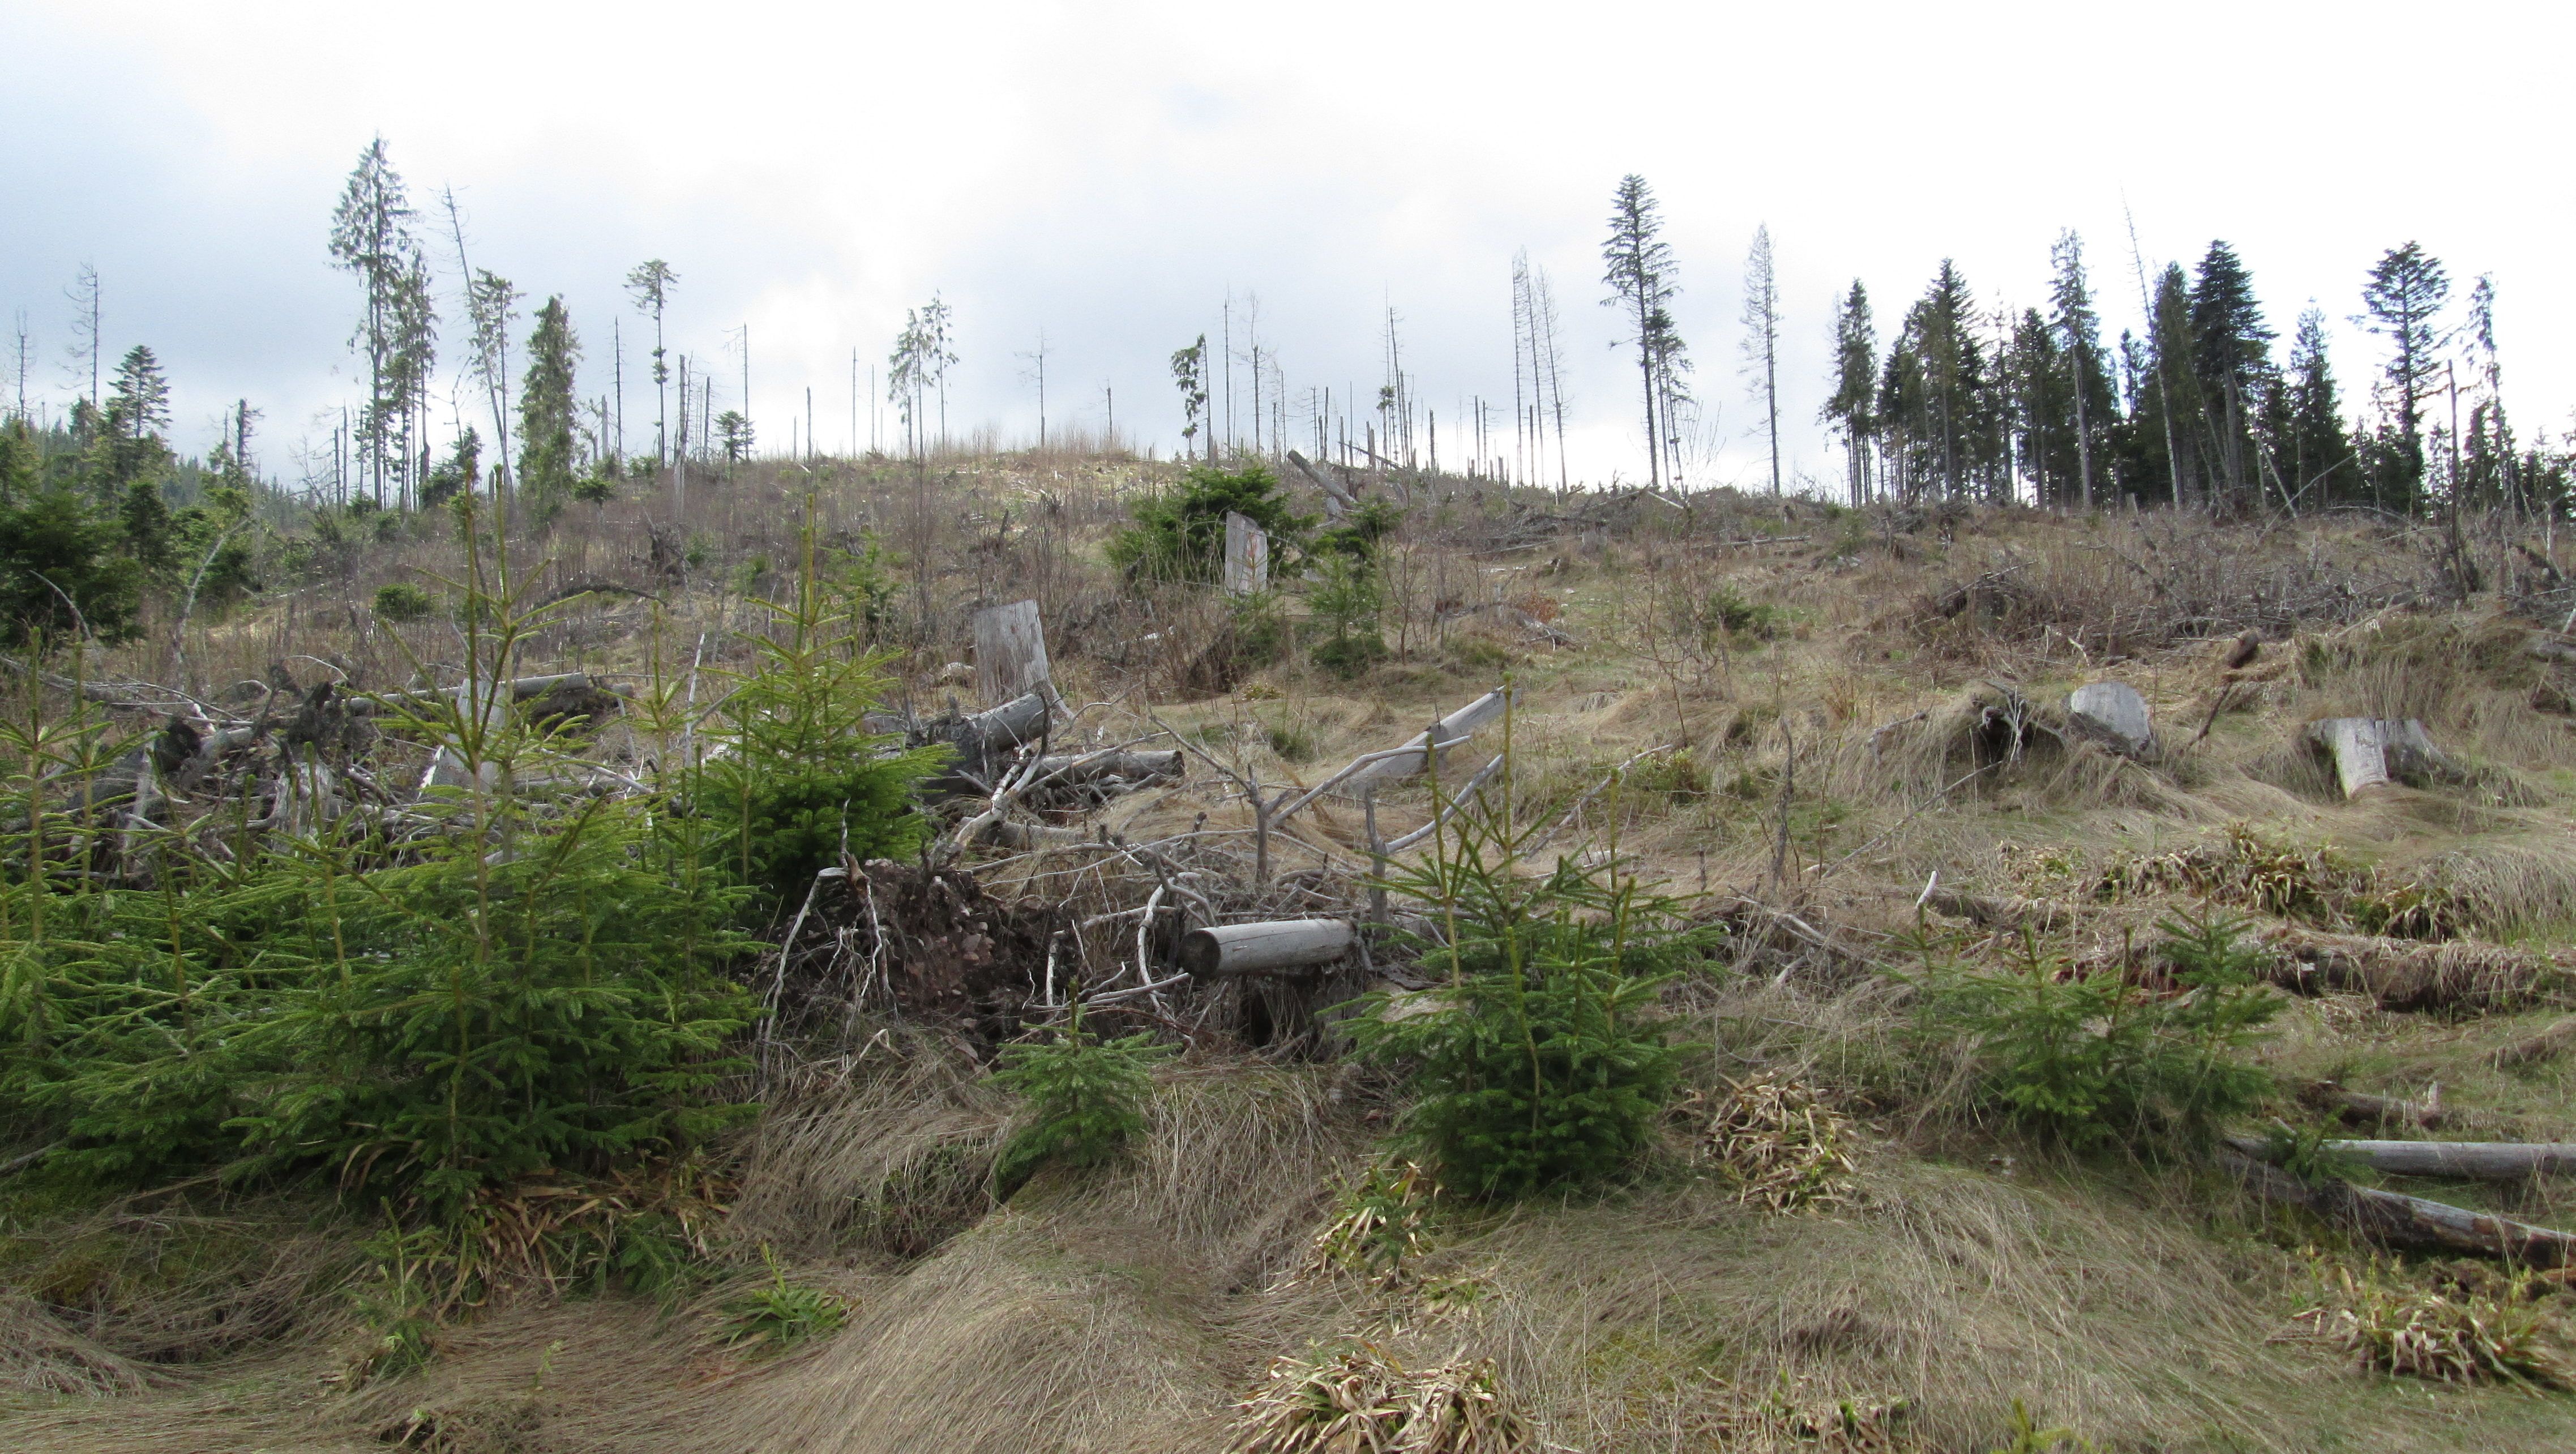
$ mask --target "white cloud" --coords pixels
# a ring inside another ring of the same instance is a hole
[[[904,308],[940,290],[960,312],[959,415],[1034,426],[1019,359],[1045,328],[1066,413],[1113,381],[1123,424],[1176,429],[1164,359],[1248,292],[1294,386],[1375,388],[1384,308],[1403,314],[1407,357],[1453,451],[1464,397],[1509,395],[1508,258],[1523,244],[1552,272],[1570,329],[1585,468],[1635,470],[1636,437],[1608,314],[1595,307],[1598,233],[1616,177],[1640,170],[1660,191],[1687,286],[1680,318],[1707,398],[1748,419],[1733,375],[1737,271],[1755,223],[1773,228],[1789,315],[1783,415],[1794,463],[1829,479],[1836,468],[1812,423],[1831,299],[1856,275],[1868,280],[1887,331],[1942,257],[1955,256],[1984,301],[2037,301],[2057,229],[2082,229],[2115,320],[2136,308],[2123,206],[2151,264],[2234,242],[2283,334],[2312,296],[2335,322],[2348,393],[2360,395],[2369,356],[2344,317],[2379,250],[2419,235],[2459,278],[2496,273],[2509,386],[2524,422],[2564,421],[2576,370],[2552,344],[2576,329],[2576,286],[2553,256],[2567,224],[2553,74],[2572,25],[2555,7],[2233,6],[1351,6],[1221,10],[1193,6],[551,6],[520,3],[413,12],[340,6],[23,6],[0,18],[0,51],[22,61],[0,103],[0,305],[28,310],[58,386],[66,280],[88,258],[107,276],[111,343],[153,342],[173,368],[183,426],[245,395],[280,427],[346,395],[350,289],[321,248],[328,210],[354,153],[379,130],[420,195],[452,183],[471,212],[477,263],[573,301],[600,391],[625,267],[661,255],[681,271],[672,347],[722,361],[724,331],[750,324],[756,413],[780,423],[814,386],[826,442],[845,434],[850,350],[880,359]]]

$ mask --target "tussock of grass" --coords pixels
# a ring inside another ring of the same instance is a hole
[[[1696,1124],[1695,1158],[1718,1169],[1735,1190],[1739,1200],[1778,1212],[1828,1209],[1849,1204],[1855,1193],[1850,1119],[1831,1107],[1814,1086],[1769,1071],[1730,1084],[1730,1092],[1712,1103],[1693,1091],[1678,1110],[1686,1124]]]
[[[2431,941],[2458,938],[2474,929],[2474,914],[2460,895],[2443,886],[2389,875],[2329,847],[2303,847],[2266,835],[2241,822],[2229,824],[2218,840],[2160,855],[2124,855],[2105,869],[2094,888],[2095,897],[2114,902],[2145,894],[2182,893],[2215,904],[2301,921],[2325,929]]]
[[[2576,1328],[2561,1307],[2560,1285],[2528,1272],[2503,1276],[2475,1266],[2464,1277],[2428,1286],[2405,1277],[2400,1271],[2374,1264],[2358,1272],[2346,1265],[2321,1268],[2316,1301],[2294,1318],[2308,1335],[2348,1354],[2358,1366],[2372,1371],[2448,1383],[2500,1382],[2541,1389],[2576,1390]]]
[[[1362,1346],[1314,1360],[1282,1358],[1273,1363],[1265,1383],[1239,1404],[1240,1418],[1227,1454],[1493,1454],[1517,1454],[1542,1448],[1532,1427],[1504,1397],[1493,1361],[1458,1361],[1412,1370],[1373,1347]]]

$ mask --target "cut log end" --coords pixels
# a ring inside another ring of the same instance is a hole
[[[1183,936],[1179,950],[1181,967],[1198,976],[1251,974],[1316,968],[1344,957],[1355,943],[1354,927],[1348,920],[1302,919],[1193,928]]]

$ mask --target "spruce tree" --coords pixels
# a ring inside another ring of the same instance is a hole
[[[1678,292],[1672,250],[1661,239],[1657,201],[1644,177],[1631,173],[1616,188],[1609,235],[1603,245],[1604,283],[1612,291],[1602,302],[1633,322],[1640,374],[1651,487],[1663,484],[1662,458],[1670,429],[1663,419],[1680,344],[1667,307]]]
[[[2491,275],[2480,275],[2473,283],[2457,333],[2464,372],[2469,380],[2470,411],[2460,444],[2466,456],[2455,489],[2460,498],[2521,513],[2527,504],[2521,489],[2514,442],[2501,393],[2500,368],[2494,329],[2495,288]]]
[[[2205,254],[2189,297],[2190,362],[2200,429],[2195,441],[2202,453],[2202,474],[2215,494],[2244,508],[2260,497],[2252,423],[2271,370],[2269,344],[2273,334],[2265,325],[2249,274],[2228,244],[2214,240]]]
[[[1945,258],[1926,294],[1910,308],[1889,359],[1878,412],[1893,434],[1888,443],[1890,462],[1898,465],[1910,498],[1936,484],[1946,498],[1968,498],[1976,485],[1996,483],[2000,413],[1991,392],[1991,367],[1975,335],[1978,319],[1973,297],[1953,262]]]
[[[408,309],[416,314],[420,300],[408,298],[410,268],[419,253],[408,228],[413,214],[402,179],[391,167],[385,140],[379,135],[365,148],[347,183],[332,220],[328,249],[338,266],[359,276],[364,293],[362,317],[351,343],[363,352],[368,365],[369,393],[359,418],[358,453],[372,475],[375,504],[382,505],[396,421],[410,392],[406,358],[399,357]]]
[[[639,264],[628,274],[627,287],[637,309],[654,321],[654,346],[651,352],[653,377],[657,391],[656,467],[669,463],[667,386],[670,375],[664,343],[664,323],[669,293],[679,279],[667,263],[657,258]]]
[[[162,433],[169,425],[168,382],[150,347],[138,345],[126,354],[116,369],[93,446],[95,479],[102,495],[120,496],[138,480],[157,480],[170,465],[170,453]]]
[[[2147,335],[2141,339],[2124,338],[2132,393],[2126,454],[2133,480],[2130,487],[2144,499],[2183,505],[2206,493],[2192,441],[2200,436],[2201,416],[2195,405],[2198,389],[2191,367],[2190,288],[2182,267],[2170,264],[2155,280]]]
[[[570,495],[575,482],[578,422],[574,394],[575,372],[580,349],[561,296],[553,296],[539,309],[529,342],[530,362],[522,389],[519,479],[522,493],[532,509],[550,516]]]
[[[140,582],[138,563],[124,550],[117,521],[64,481],[43,479],[41,445],[24,415],[0,422],[0,642],[15,648],[36,640],[61,641],[84,629],[108,643],[133,636]]]
[[[2011,433],[2022,473],[2032,481],[2035,502],[2061,508],[2078,502],[2080,487],[2072,377],[2066,369],[2057,332],[2036,308],[2029,308],[2013,325],[2004,362]]]
[[[510,329],[518,318],[517,305],[523,295],[508,280],[485,269],[472,275],[466,294],[470,329],[470,364],[484,384],[496,432],[496,492],[506,498],[508,488],[507,463],[511,445],[505,428],[508,406],[508,342]]]
[[[388,394],[378,407],[390,412],[399,441],[394,478],[399,497],[414,505],[428,469],[429,392],[436,359],[436,315],[430,273],[423,250],[413,242],[398,270],[393,298],[393,331],[385,384]]]
[[[1744,368],[1747,378],[1764,409],[1763,424],[1769,455],[1772,494],[1782,493],[1778,417],[1777,356],[1781,320],[1772,244],[1766,225],[1758,226],[1747,258],[1742,316]]]
[[[2357,502],[2364,494],[2329,357],[2324,315],[2313,307],[2301,314],[2295,331],[2283,389],[2285,426],[2279,440],[2279,466],[2296,508],[2304,508],[2311,499],[2328,504]]]
[[[1834,341],[1835,363],[1834,386],[1819,415],[1835,426],[1845,439],[1849,476],[1850,502],[1856,507],[1868,502],[1870,453],[1877,429],[1874,395],[1877,365],[1875,333],[1868,294],[1862,282],[1857,278],[1836,308]]]
[[[2118,403],[2107,354],[2101,341],[2099,316],[2091,296],[2080,236],[2071,230],[2062,232],[2052,249],[2051,321],[2068,377],[2067,396],[2072,404],[2077,503],[2089,508],[2097,499],[2097,471],[2104,464],[2110,432],[2118,418]]]
[[[2444,266],[2412,240],[2388,251],[2370,273],[2362,293],[2366,313],[2355,321],[2386,340],[2390,355],[2383,374],[2387,389],[2382,408],[2393,414],[2393,431],[2382,454],[2385,490],[2410,512],[2420,503],[2425,471],[2421,404],[2438,389],[2441,311],[2448,302],[2450,283]]]

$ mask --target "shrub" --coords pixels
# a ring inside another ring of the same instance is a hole
[[[1720,585],[1707,599],[1700,614],[1702,631],[1710,636],[1743,637],[1758,641],[1767,641],[1777,638],[1786,622],[1785,614],[1770,604],[1749,600],[1731,585]]]
[[[1358,675],[1386,658],[1381,625],[1385,593],[1375,550],[1376,540],[1386,526],[1378,515],[1366,515],[1362,519],[1381,522],[1371,529],[1348,523],[1329,535],[1330,549],[1319,543],[1316,576],[1308,597],[1309,608],[1328,635],[1309,651],[1316,664],[1347,679]]]
[[[408,624],[426,619],[436,610],[433,598],[419,586],[406,582],[397,582],[379,586],[371,602],[373,614],[384,620],[396,624]]]
[[[2070,1427],[2041,1427],[2020,1398],[2012,1400],[2009,1424],[2009,1442],[1992,1450],[1989,1454],[2048,1454],[2063,1449],[2090,1452],[2094,1447],[2091,1442],[2082,1438]]]
[[[2155,856],[2122,856],[2112,862],[2095,886],[2095,897],[2111,902],[2142,893],[2179,892],[2231,907],[2306,922],[2322,928],[2439,942],[2473,932],[2473,906],[2442,886],[2394,878],[2329,846],[2303,848],[2237,823],[2228,825],[2220,841]]]
[[[1100,1165],[1115,1157],[1144,1125],[1143,1108],[1150,1094],[1152,1066],[1169,1052],[1145,1033],[1104,1041],[1082,1027],[1078,1003],[1072,1024],[1052,1043],[1018,1043],[1003,1049],[993,1083],[1025,1099],[1024,1116],[996,1157],[994,1172],[997,1193],[1006,1197],[1046,1163],[1078,1168]]]
[[[1289,628],[1274,593],[1264,592],[1236,599],[1230,606],[1230,616],[1218,648],[1227,652],[1234,672],[1255,671],[1280,661],[1289,648]]]
[[[1682,899],[1655,892],[1615,869],[1588,870],[1565,858],[1544,878],[1518,872],[1520,853],[1545,827],[1513,828],[1506,809],[1460,812],[1436,839],[1431,862],[1389,874],[1388,888],[1431,905],[1446,942],[1426,944],[1425,969],[1448,980],[1444,987],[1398,1001],[1393,990],[1366,997],[1350,1028],[1364,1056],[1401,1067],[1413,1100],[1398,1125],[1408,1142],[1431,1159],[1445,1186],[1471,1196],[1500,1199],[1601,1180],[1625,1169],[1646,1146],[1671,1094],[1681,1054],[1658,1010],[1659,992],[1679,964],[1703,951],[1716,930],[1688,924]]]
[[[2319,1285],[2312,1305],[2295,1316],[2311,1335],[2346,1352],[2362,1369],[2441,1382],[2472,1383],[2497,1382],[2552,1390],[2576,1390],[2576,1332],[2550,1303],[2563,1296],[2542,1274],[2480,1272],[2452,1287],[2408,1287],[2375,1265],[2358,1276],[2348,1267],[2320,1268]]]
[[[1301,763],[1313,760],[1320,750],[1317,734],[1311,722],[1295,717],[1284,717],[1279,720],[1259,720],[1259,727],[1267,746],[1284,762]]]
[[[1253,464],[1229,472],[1210,465],[1191,468],[1176,488],[1145,498],[1132,508],[1134,522],[1111,539],[1107,549],[1110,562],[1132,580],[1204,583],[1217,579],[1222,563],[1226,515],[1241,514],[1270,535],[1274,576],[1286,568],[1288,554],[1311,521],[1294,513],[1274,474],[1265,466]]]
[[[1965,1043],[1982,1102],[2046,1139],[2079,1151],[2120,1144],[2143,1151],[2201,1149],[2225,1121],[2255,1107],[2271,1087],[2268,1074],[2242,1058],[2282,1006],[2278,998],[2252,980],[2261,950],[2245,940],[2243,922],[2222,916],[2164,920],[2159,952],[2180,988],[2172,993],[2129,983],[2113,972],[2076,978],[2027,940],[2013,963],[1994,973],[1932,963],[1923,979],[1924,1033]]]
[[[1310,648],[1309,655],[1316,665],[1344,680],[1355,679],[1387,659],[1388,651],[1382,639],[1373,632],[1367,635],[1329,637]]]

